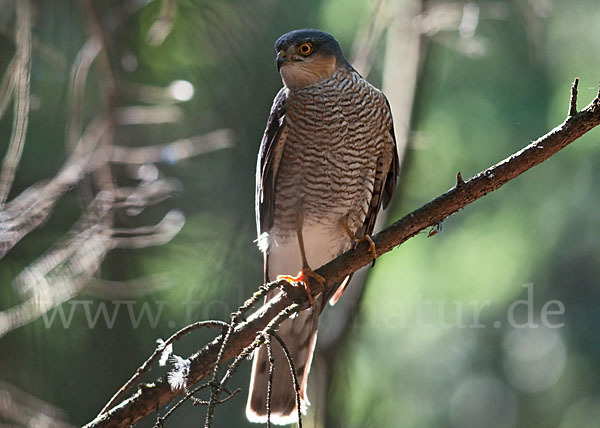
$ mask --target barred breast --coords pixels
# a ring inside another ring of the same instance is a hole
[[[340,68],[330,79],[298,90],[290,91],[287,95],[287,110],[284,137],[285,144],[277,175],[275,195],[274,229],[278,235],[295,235],[298,211],[302,210],[304,226],[334,227],[346,216],[349,229],[356,232],[363,223],[372,197],[378,162],[384,152],[393,150],[393,142],[390,132],[392,119],[384,95],[353,71]]]

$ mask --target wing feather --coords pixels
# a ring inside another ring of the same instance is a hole
[[[286,91],[283,87],[276,96],[268,119],[266,128],[262,139],[257,162],[256,179],[256,199],[255,204],[257,228],[258,236],[269,230],[273,224],[273,219],[275,192],[274,193],[276,176],[283,149],[285,138],[281,138],[282,132],[285,126],[286,100]]]
[[[376,219],[381,207],[386,208],[389,204],[395,189],[399,172],[399,160],[393,122],[390,118],[389,140],[389,151],[381,153],[377,166],[372,197],[363,226],[358,231],[357,236],[360,237],[373,234]],[[387,98],[385,99],[387,110],[391,110]],[[388,160],[391,154],[391,161]]]
[[[385,183],[383,187],[382,201],[384,210],[388,206],[395,190],[398,178],[400,168],[398,151],[397,146],[393,122],[391,120],[390,132],[393,147],[392,162],[386,176]],[[388,100],[384,96],[387,108],[390,112],[390,118],[391,116],[391,108]],[[367,233],[372,233],[372,228],[371,230]]]

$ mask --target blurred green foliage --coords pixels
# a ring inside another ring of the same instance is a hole
[[[599,239],[600,134],[595,130],[556,156],[445,221],[442,232],[428,240],[423,233],[379,260],[370,275],[367,294],[339,363],[329,400],[329,427],[540,427],[583,428],[597,426],[600,404],[600,336]],[[252,242],[255,237],[253,205],[255,156],[272,99],[281,84],[274,65],[272,44],[279,35],[294,28],[317,27],[334,33],[348,53],[358,26],[367,26],[375,3],[362,0],[312,0],[304,2],[180,0],[173,30],[161,46],[149,46],[145,36],[161,10],[156,0],[132,16],[112,40],[111,62],[123,82],[166,86],[180,78],[194,85],[195,97],[183,105],[185,116],[176,124],[120,127],[116,142],[125,145],[157,144],[226,127],[236,131],[236,147],[160,168],[184,183],[183,194],[141,214],[137,220],[119,217],[124,226],[152,223],[174,205],[187,213],[186,226],[169,245],[139,250],[116,250],[109,254],[100,273],[101,278],[122,281],[152,274],[167,274],[169,288],[132,300],[136,315],[144,304],[161,317],[155,327],[145,320],[135,329],[123,303],[112,329],[101,320],[91,329],[81,303],[67,329],[56,320],[48,329],[43,318],[0,339],[0,378],[67,411],[73,424],[85,424],[154,349],[155,341],[191,321],[209,318],[225,319],[262,280],[262,258]],[[568,110],[569,88],[574,77],[580,76],[580,108],[597,94],[600,65],[600,11],[595,0],[568,2],[544,0],[478,1],[481,8],[496,6],[508,11],[502,20],[491,20],[482,13],[473,39],[483,47],[481,56],[470,56],[455,48],[460,40],[456,29],[430,38],[414,116],[414,133],[400,185],[401,197],[391,209],[390,222],[451,187],[459,170],[465,179],[516,151],[561,122]],[[31,112],[27,141],[12,197],[36,181],[52,176],[65,160],[65,132],[68,116],[69,67],[88,36],[86,22],[76,1],[39,1],[34,35],[65,57],[63,68],[34,52],[31,89],[40,106]],[[47,223],[18,244],[0,264],[0,310],[19,303],[10,280],[70,228],[80,214],[78,187],[62,200]],[[534,319],[539,324],[543,304],[554,299],[564,303],[565,313],[549,318],[564,328],[515,329],[507,323],[510,305],[529,296],[525,284],[531,284]],[[215,426],[249,426],[244,417],[245,396],[217,408]],[[87,84],[86,121],[98,112],[104,100],[94,70]],[[185,406],[172,420],[172,427],[197,423],[204,417],[201,409]],[[0,34],[0,64],[4,70],[15,51],[12,40]],[[175,347],[177,354],[192,353],[210,337],[202,334]],[[5,153],[12,119],[10,111],[0,120],[0,152]],[[117,304],[86,295],[75,299],[89,301],[92,314],[104,302],[111,311]],[[382,43],[376,43],[379,52],[370,81],[381,83]],[[231,386],[247,387],[248,367],[244,368]],[[117,1],[97,2],[103,16],[116,6]],[[474,304],[482,308],[478,320],[485,328],[469,328],[475,321]],[[139,102],[122,93],[120,106]],[[122,67],[127,56],[135,58],[136,67]],[[67,314],[73,303],[60,306]],[[149,379],[165,372],[156,370]]]

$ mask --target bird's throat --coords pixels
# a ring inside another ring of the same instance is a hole
[[[314,84],[332,77],[336,70],[336,58],[331,56],[325,57],[316,57],[308,61],[300,61],[289,63],[281,67],[280,72],[284,85],[291,89],[297,89]]]

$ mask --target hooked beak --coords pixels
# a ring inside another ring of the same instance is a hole
[[[277,61],[277,67],[278,71],[280,70],[282,66],[290,62],[290,61],[287,56],[285,51],[282,50],[277,53],[276,63]]]

